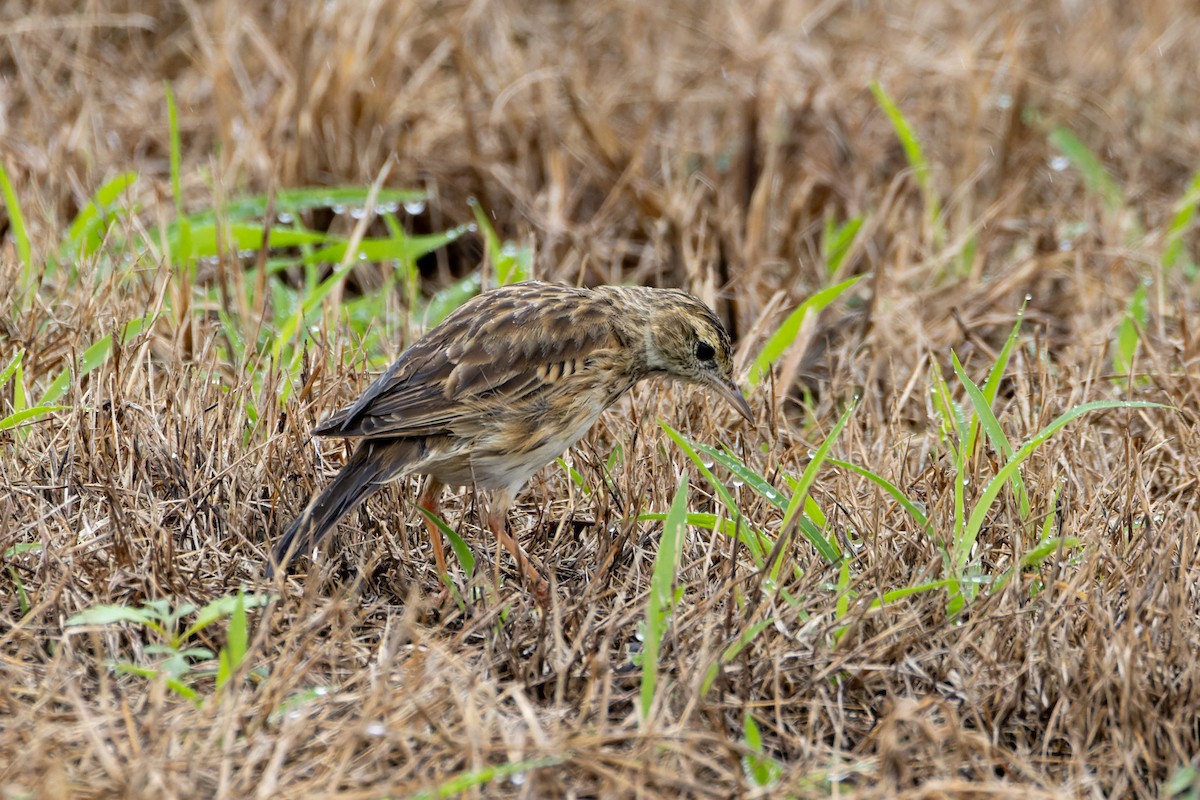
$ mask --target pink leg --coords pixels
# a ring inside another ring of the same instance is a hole
[[[429,534],[440,580],[448,574],[441,531],[430,519],[424,516],[424,523]],[[418,499],[418,505],[428,512],[440,517],[439,498],[443,485],[435,479],[430,476]]]
[[[485,515],[485,523],[502,546],[510,552],[527,582],[531,586],[538,601],[544,605],[549,596],[549,584],[534,566],[517,541],[507,531],[507,513],[512,501],[511,493],[505,490],[498,490],[493,493]]]

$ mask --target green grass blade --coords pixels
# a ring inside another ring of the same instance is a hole
[[[969,427],[973,436],[977,424],[983,429],[988,439],[1003,461],[1011,458],[1013,450],[1008,439],[982,390],[978,388],[966,373],[956,353],[952,352],[952,362],[954,370],[972,403],[975,412]],[[1014,472],[1011,479],[1015,496],[1018,501],[1021,519],[1028,519],[1030,512],[1030,505],[1028,493],[1019,472]],[[970,453],[972,449],[968,446],[965,452]]]
[[[530,759],[486,767],[461,774],[444,782],[433,790],[420,792],[409,796],[409,800],[436,800],[458,797],[472,790],[497,780],[509,778],[531,771],[561,764],[568,758],[570,754],[561,754]]]
[[[1113,362],[1114,372],[1129,379],[1133,378],[1131,374],[1134,364],[1134,359],[1141,335],[1148,321],[1147,286],[1141,283],[1131,295],[1126,310],[1114,336],[1113,349]]]
[[[759,475],[733,454],[725,450],[718,449],[703,443],[689,443],[694,445],[695,449],[711,458],[715,463],[719,463],[747,486],[766,499],[773,505],[781,510],[785,509],[787,504],[787,498],[765,478]]]
[[[441,534],[447,538],[456,557],[468,580],[474,575],[476,562],[470,548],[461,536],[438,516],[419,506],[418,510],[437,527]],[[451,583],[449,576],[441,576],[442,580]]]
[[[16,247],[18,258],[23,268],[24,278],[23,290],[28,291],[33,287],[35,281],[33,272],[32,251],[20,204],[3,163],[0,163],[0,195],[8,212],[10,232]]]
[[[65,625],[69,627],[87,625],[95,625],[102,626],[120,622],[127,622],[149,626],[157,625],[157,617],[143,609],[128,606],[116,605],[100,605],[89,608],[74,615],[67,620]]]
[[[177,105],[175,97],[169,81],[164,80],[164,89],[168,113],[169,157],[170,182],[173,201],[177,217],[183,217],[183,207],[181,185],[181,141]]]
[[[848,405],[833,428],[820,445],[797,482],[796,488],[785,512],[781,530],[781,535],[776,544],[776,549],[786,540],[789,527],[798,521],[809,491],[816,478],[817,473],[827,457],[834,443],[840,435],[857,405],[856,401]],[[806,531],[803,526],[798,526],[813,545],[830,563],[837,563],[841,558],[841,554],[831,541],[819,533]],[[768,559],[768,563],[774,561],[778,554],[773,552]],[[777,569],[782,560],[778,560],[773,569]]]
[[[483,234],[489,261],[493,269],[497,286],[502,286],[528,279],[531,273],[533,254],[532,249],[527,247],[519,247],[511,243],[502,243],[491,222],[479,203],[473,200],[470,204],[476,220],[478,229]]]
[[[833,458],[828,458],[828,463],[855,473],[873,482],[895,500],[914,520],[923,532],[930,533],[931,523],[922,507],[907,497],[899,487],[875,473],[859,465]]]
[[[10,380],[20,367],[25,353],[24,348],[19,348],[2,371],[0,369],[0,389]]]
[[[262,607],[279,597],[276,595],[264,593],[246,594],[240,592],[236,595],[231,595],[218,598],[208,603],[197,612],[194,620],[179,637],[180,641],[186,641],[203,629],[218,621],[232,616],[240,605],[244,610]]]
[[[0,431],[15,428],[27,421],[62,410],[69,410],[71,406],[61,405],[41,405],[22,409],[0,419]]]
[[[1082,415],[1101,410],[1123,408],[1129,409],[1144,408],[1170,409],[1170,406],[1144,401],[1094,401],[1073,407],[1047,425],[1018,450],[987,484],[977,500],[966,526],[963,537],[955,543],[954,565],[960,573],[966,566],[987,514],[1003,486],[1036,449],[1062,428]]]
[[[652,574],[646,615],[640,696],[640,717],[644,724],[649,718],[657,690],[660,648],[675,605],[674,587],[686,524],[687,510],[688,480],[685,472],[680,482],[663,525],[663,531]]]
[[[876,609],[900,599],[911,596],[936,590],[953,589],[960,584],[956,579],[945,578],[926,582],[885,592],[882,596],[871,603],[870,608]]]
[[[1108,211],[1113,212],[1118,210],[1126,204],[1123,192],[1095,155],[1071,130],[1064,126],[1058,126],[1049,135],[1050,143],[1063,154],[1080,173],[1087,189],[1102,200]]]
[[[931,168],[915,131],[901,110],[878,81],[873,81],[870,85],[870,89],[877,102],[888,118],[900,142],[926,204],[926,213],[935,247],[939,247],[945,239],[945,233],[942,226],[940,204],[933,185]]]
[[[827,275],[831,277],[836,274],[864,223],[864,217],[854,217],[837,226],[831,219],[827,222],[822,240],[822,247]]]
[[[68,230],[65,244],[64,261],[92,255],[102,244],[111,216],[110,209],[127,191],[137,181],[138,173],[130,171],[119,174],[101,186],[90,201],[79,211]]]
[[[82,378],[105,362],[112,352],[112,336],[108,335],[101,338],[88,347],[79,359],[75,374],[76,379]],[[47,388],[38,405],[45,407],[51,405],[63,395],[70,385],[72,374],[70,367],[66,367],[58,374]],[[132,320],[124,326],[120,339],[122,344],[141,333],[153,320],[153,315]]]
[[[735,538],[745,546],[757,568],[762,566],[762,558],[766,551],[764,544],[769,545],[774,542],[762,531],[748,524],[744,517],[738,520],[707,512],[689,512],[687,516],[687,524],[700,529],[718,532],[729,538]],[[637,516],[637,521],[665,521],[667,514],[655,512],[645,512]]]
[[[218,655],[219,664],[216,680],[217,690],[222,689],[235,674],[244,660],[248,647],[248,630],[246,610],[243,598],[244,593],[239,591],[236,603],[230,617],[226,646],[221,649]]]
[[[800,333],[804,320],[810,315],[816,315],[866,276],[859,275],[819,291],[808,298],[792,311],[764,344],[749,370],[748,381],[752,386],[760,382],[769,371],[771,367],[788,349]]]
[[[1176,210],[1168,229],[1161,263],[1167,272],[1180,267],[1188,268],[1188,278],[1195,278],[1196,265],[1190,261],[1185,245],[1185,235],[1191,227],[1200,201],[1200,171],[1197,171],[1193,176],[1185,193],[1176,206]]]
[[[1023,318],[1028,301],[1024,301],[1022,305],[1013,328],[990,370],[987,378],[981,390],[984,398],[989,409],[994,408],[995,400],[1008,365],[1023,322]],[[974,453],[974,442],[977,435],[977,428],[972,424],[968,438],[966,451],[970,453]],[[1005,453],[1006,459],[1009,453]]]
[[[371,186],[344,186],[340,187],[303,187],[278,191],[275,196],[274,210],[284,224],[291,223],[296,215],[316,208],[330,208],[336,213],[343,213],[350,209],[363,208],[371,194]],[[264,193],[240,198],[226,203],[221,210],[223,219],[232,221],[261,220],[266,214],[270,197]],[[424,203],[426,196],[421,190],[391,189],[380,187],[376,195],[375,208],[376,213],[387,213],[408,205]],[[194,224],[211,223],[217,220],[216,208],[192,214],[188,219]]]
[[[473,272],[457,282],[436,293],[426,306],[422,315],[425,326],[431,327],[439,323],[447,316],[481,291],[481,275],[477,272]]]
[[[744,631],[723,650],[718,660],[710,666],[701,685],[700,694],[704,695],[708,693],[720,672],[721,667],[731,662],[764,630],[775,622],[775,617],[770,617],[756,623]]]

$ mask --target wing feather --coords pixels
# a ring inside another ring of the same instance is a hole
[[[313,431],[315,435],[355,437],[402,437],[447,434],[474,429],[485,420],[489,403],[519,404],[532,401],[563,377],[584,370],[592,353],[617,346],[608,300],[589,290],[536,282],[523,282],[482,294],[467,302],[409,348],[353,404],[328,418]]]

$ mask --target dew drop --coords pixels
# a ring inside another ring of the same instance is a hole
[[[378,737],[383,736],[386,732],[386,726],[380,722],[370,723],[366,728],[366,735],[373,737]]]
[[[526,774],[522,772],[518,772],[510,775],[510,782],[515,786],[523,786],[526,781]]]
[[[367,215],[367,211],[365,208],[355,207],[349,210],[350,216],[354,219],[364,219]]]
[[[1034,299],[1031,293],[1027,293],[1024,297],[1025,302],[1030,302]]]
[[[313,690],[313,694],[318,697],[322,697],[328,695],[328,688],[323,686],[318,686]]]
[[[1065,156],[1060,155],[1050,158],[1049,165],[1052,170],[1059,172],[1066,170],[1070,164],[1070,160]]]
[[[376,206],[375,213],[379,215],[390,214],[394,214],[399,210],[400,206],[397,202],[387,202]]]
[[[346,213],[346,206],[342,204],[333,204],[331,207],[331,211],[336,215],[342,215]]]
[[[287,212],[282,212],[277,215],[277,221],[281,224],[287,225],[294,223],[294,218],[292,214]]]
[[[406,201],[403,205],[404,209],[409,215],[415,215],[423,213],[426,208],[426,201],[422,199]]]
[[[730,481],[731,486],[735,488],[739,488],[744,486],[744,480],[739,478],[735,478]]]
[[[710,459],[706,459],[701,462],[702,466],[706,469],[712,469],[715,463]]]
[[[1012,107],[1013,101],[1011,95],[1005,94],[1001,94],[996,99],[996,106],[1001,109],[1007,109]]]

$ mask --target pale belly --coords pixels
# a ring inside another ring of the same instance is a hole
[[[472,485],[482,489],[507,489],[515,494],[536,471],[555,460],[587,433],[605,409],[605,405],[592,408],[584,408],[566,425],[555,431],[544,429],[537,430],[529,437],[534,446],[529,449],[519,448],[517,452],[502,453],[487,447],[480,448],[468,458],[448,459],[440,463],[426,464],[421,471],[430,474],[443,483],[453,485]]]

